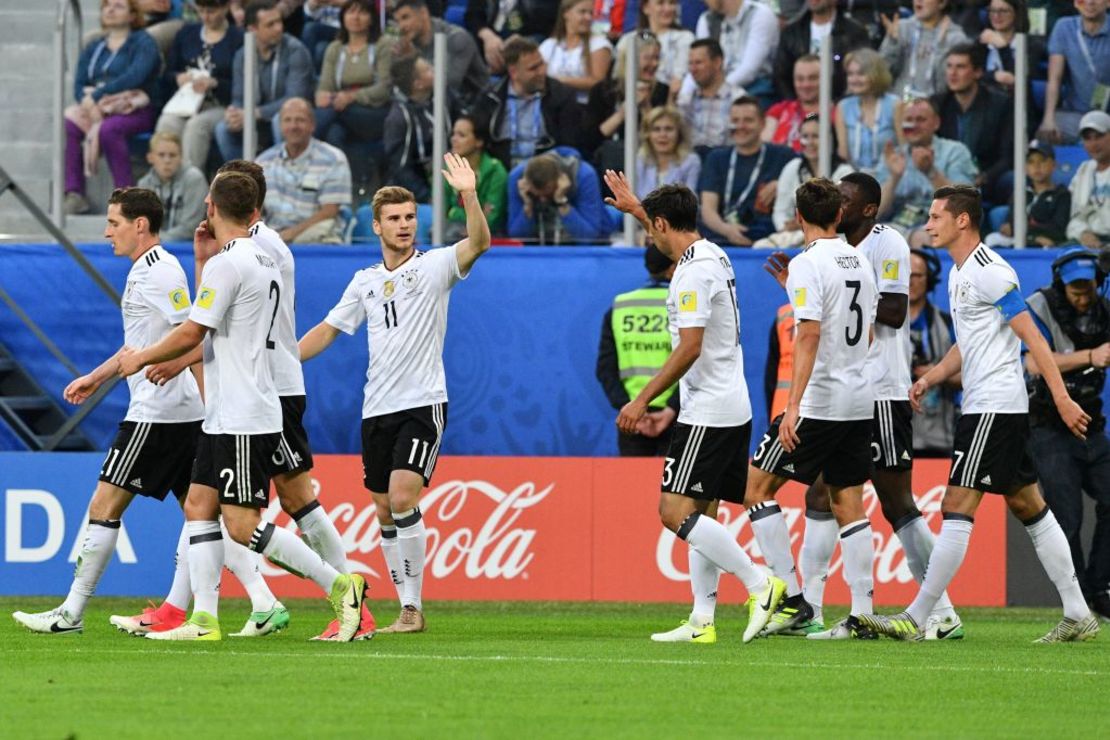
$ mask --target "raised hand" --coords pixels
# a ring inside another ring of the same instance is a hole
[[[879,13],[880,19],[884,29],[885,35],[895,41],[899,39],[899,29],[900,19],[899,14],[895,13],[888,16]]]
[[[221,247],[219,243],[208,227],[207,220],[203,220],[197,227],[194,232],[194,254],[197,259],[206,260],[218,253]]]
[[[449,151],[444,156],[445,167],[443,174],[446,181],[459,194],[476,191],[476,184],[477,176],[466,159]]]
[[[784,252],[778,251],[774,251],[767,259],[763,267],[766,272],[776,279],[776,280],[785,290],[789,272],[789,264],[790,258]]]
[[[610,170],[605,170],[604,179],[606,184],[613,193],[613,197],[605,197],[605,202],[623,212],[633,214],[640,209],[640,202],[633,192],[625,174],[619,171]]]

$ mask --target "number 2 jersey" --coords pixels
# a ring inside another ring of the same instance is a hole
[[[352,335],[364,321],[367,325],[370,360],[364,390],[363,419],[447,401],[443,353],[450,290],[465,276],[460,270],[455,246],[421,252],[417,250],[403,263],[390,271],[382,262],[356,273],[338,302],[325,318],[326,324]]]
[[[680,258],[670,284],[667,305],[673,348],[679,346],[679,329],[701,327],[704,331],[700,355],[680,380],[681,411],[677,420],[685,424],[714,427],[736,427],[747,423],[753,418],[744,372],[743,354],[740,342],[739,314],[735,290],[735,273],[727,256],[715,243],[702,239],[691,244]]]
[[[878,296],[871,264],[862,252],[838,238],[821,238],[811,243],[790,262],[786,289],[797,323],[806,320],[820,321],[820,340],[814,366],[800,404],[800,417],[836,421],[864,420],[873,418],[875,395],[868,370],[869,332],[875,316]]]
[[[298,396],[306,395],[295,324],[295,267],[292,253],[279,234],[260,220],[250,228],[250,235],[257,247],[274,260],[281,274],[282,286],[281,298],[271,337],[275,345],[272,354],[272,370],[275,386],[279,397]]]
[[[249,238],[238,238],[230,241],[206,263],[195,303],[189,317],[193,321],[211,329],[204,341],[205,418],[202,428],[206,434],[250,435],[275,433],[282,431],[282,411],[274,383],[271,365],[276,343],[273,334],[283,287],[281,274],[276,263]]]
[[[912,349],[910,322],[907,316],[901,327],[895,328],[876,322],[874,326],[874,340],[869,348],[868,361],[869,375],[876,400],[908,400],[908,390],[912,383],[911,365]],[[889,293],[909,296],[910,248],[904,237],[894,229],[878,223],[856,248],[866,256],[872,267],[878,294]]]

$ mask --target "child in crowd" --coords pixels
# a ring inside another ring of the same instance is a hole
[[[208,190],[208,184],[202,172],[191,164],[183,166],[182,141],[176,133],[164,131],[153,134],[146,158],[152,169],[138,181],[138,187],[153,190],[163,202],[164,217],[160,235],[164,241],[192,241],[195,229],[206,216],[205,198]]]
[[[1053,247],[1067,241],[1066,231],[1071,209],[1071,196],[1068,188],[1053,181],[1055,166],[1055,154],[1053,146],[1046,141],[1034,140],[1029,145],[1026,162],[1026,168],[1030,184],[1027,188],[1026,207],[1028,220],[1027,239],[1028,246]],[[1012,198],[1010,209],[1005,223],[1000,226],[999,231],[988,235],[985,242],[990,247],[1014,247]]]

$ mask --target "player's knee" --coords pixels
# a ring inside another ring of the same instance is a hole
[[[89,506],[89,519],[113,521],[121,519],[124,512],[132,497],[130,494],[107,483],[101,482],[97,487]]]
[[[808,488],[805,495],[805,505],[807,510],[812,511],[827,512],[831,511],[831,504],[826,486],[815,483]]]
[[[1040,514],[1047,505],[1036,486],[1028,486],[1010,496],[1006,496],[1005,499],[1010,510],[1020,521],[1026,521]]]
[[[772,500],[774,499],[775,488],[771,485],[773,481],[772,477],[763,473],[762,475],[750,476],[748,482],[745,492],[744,501],[744,506],[749,508],[757,504]]]
[[[659,503],[658,509],[660,520],[664,527],[673,532],[678,530],[682,523],[690,513],[689,508],[681,506],[669,496],[664,496]]]
[[[232,540],[241,545],[245,546],[249,546],[255,527],[254,523],[245,519],[230,519],[225,517],[224,522],[228,534]]]
[[[892,525],[906,518],[911,514],[919,511],[911,495],[906,497],[899,497],[895,500],[888,500],[880,501],[881,510],[885,519]]]

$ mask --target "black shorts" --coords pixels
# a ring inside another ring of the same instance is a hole
[[[1036,468],[1028,450],[1030,431],[1028,414],[1020,413],[963,414],[957,422],[949,481],[949,485],[968,488],[984,492],[1008,494],[1025,485],[1036,482]]]
[[[264,508],[268,505],[270,480],[276,471],[273,461],[281,443],[281,433],[246,435],[219,434],[211,435],[202,432],[199,437],[192,474],[192,483],[216,488],[220,503],[255,508]]]
[[[163,500],[171,489],[178,498],[184,496],[188,489],[191,469],[202,422],[159,423],[124,421],[120,425],[100,472],[99,479],[134,494]]]
[[[712,427],[676,422],[673,426],[673,434],[666,454],[661,481],[661,491],[678,494],[701,500],[722,500],[735,503],[743,503],[747,478],[748,456],[751,434],[751,423],[730,427]]]
[[[795,429],[800,440],[792,452],[787,452],[779,443],[779,428],[782,418],[781,413],[773,422],[757,448],[752,464],[766,472],[810,485],[821,475],[827,485],[839,487],[862,485],[871,476],[871,419],[843,421],[800,418]]]
[[[283,428],[281,434],[281,442],[272,459],[274,475],[308,471],[313,468],[313,459],[306,431],[303,425],[303,420],[306,404],[306,396],[281,396],[280,401],[282,409]]]
[[[363,419],[361,428],[364,486],[373,493],[388,493],[390,474],[395,470],[408,470],[422,475],[425,486],[429,484],[436,464],[447,417],[447,403],[441,403]]]
[[[875,402],[875,412],[871,427],[872,440],[871,445],[872,462],[875,469],[891,471],[902,470],[911,470],[913,466],[913,412],[909,400],[881,400]]]

